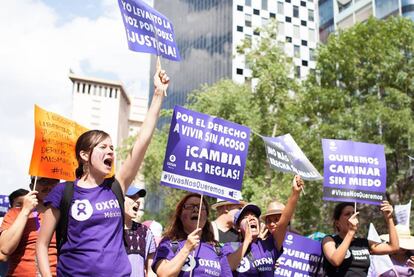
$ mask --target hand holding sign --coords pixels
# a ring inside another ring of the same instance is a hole
[[[36,191],[30,191],[29,193],[24,196],[23,201],[22,212],[25,214],[29,214],[35,209],[38,204],[38,200],[36,196],[39,193]]]
[[[357,217],[359,213],[360,212],[357,212],[353,214],[348,220],[348,225],[349,229],[347,230],[354,232],[355,234],[358,228],[359,221]]]
[[[161,69],[161,64],[159,56],[157,59],[156,72],[154,76],[154,80],[155,94],[159,95],[162,94],[167,95],[166,90],[167,92],[168,85],[170,80],[168,76],[165,71]]]
[[[298,193],[300,193],[300,191],[303,191],[304,194],[304,182],[302,178],[298,175],[295,175],[295,176],[292,183],[293,192]]]
[[[200,243],[200,238],[202,230],[201,228],[197,228],[191,233],[187,236],[187,239],[185,243],[184,248],[189,252],[193,251],[196,247],[197,248]]]
[[[392,205],[390,205],[388,201],[383,201],[380,206],[380,210],[382,211],[385,218],[386,219],[391,219],[392,217],[393,209]]]

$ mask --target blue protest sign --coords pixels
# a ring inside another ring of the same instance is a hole
[[[333,201],[345,201],[379,205],[385,199],[386,183],[386,163],[383,145],[365,143],[342,140],[322,139],[322,143],[324,159],[324,180],[323,199]]]
[[[140,0],[118,0],[119,5],[125,27],[129,50],[148,53],[159,55],[171,60],[178,61],[180,60],[179,52],[177,47],[172,23],[163,15],[142,1]]]
[[[0,217],[4,217],[4,216],[7,212],[9,208],[9,200],[7,195],[0,195]]]
[[[275,271],[275,276],[317,276],[321,266],[322,255],[321,250],[321,243],[317,241],[298,235],[288,232],[285,237],[283,245],[283,252],[277,261],[279,265]]]
[[[276,137],[263,137],[265,144],[268,161],[270,166],[274,169],[283,172],[288,172],[300,175],[303,179],[308,180],[319,180],[323,179],[321,175],[307,158],[303,152],[300,148],[296,143],[293,138],[290,134],[280,136]]]
[[[250,129],[246,127],[218,118],[186,109],[177,105],[173,113],[161,179],[161,184],[235,202],[241,198],[241,190],[249,143]]]

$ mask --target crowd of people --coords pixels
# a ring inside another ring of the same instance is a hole
[[[107,133],[97,130],[88,131],[80,136],[76,143],[75,152],[78,163],[75,181],[59,183],[59,180],[39,176],[31,178],[30,191],[21,188],[9,196],[11,207],[3,219],[0,237],[0,260],[8,264],[7,276],[199,276],[275,276],[275,270],[278,266],[278,259],[283,252],[283,244],[287,231],[296,232],[290,224],[305,183],[298,175],[293,178],[291,193],[285,205],[277,201],[270,202],[264,214],[256,204],[242,201],[235,203],[219,199],[212,207],[217,213],[217,218],[212,222],[209,203],[201,194],[188,193],[178,202],[169,224],[161,236],[159,228],[151,230],[154,222],[146,224],[137,222],[138,213],[145,190],[130,185],[135,177],[141,164],[155,128],[169,80],[165,72],[158,67],[154,79],[155,91],[150,108],[132,150],[115,177],[108,178],[114,158],[114,151],[111,139]],[[368,276],[371,255],[390,255],[396,268],[381,276],[414,276],[414,240],[409,230],[396,227],[393,220],[393,207],[385,200],[381,206],[388,230],[387,236],[383,236],[383,243],[356,237],[358,226],[358,215],[352,203],[341,203],[336,206],[333,217],[334,234],[326,236],[322,242],[323,262],[318,276]]]

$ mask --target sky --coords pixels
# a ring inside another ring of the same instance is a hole
[[[15,0],[13,1],[4,1],[0,10],[0,118],[1,122],[0,135],[0,174],[2,181],[0,187],[0,194],[8,194],[19,188],[28,188],[29,180],[29,168],[34,138],[34,104],[71,119],[72,84],[68,77],[70,69],[77,75],[101,78],[122,82],[130,95],[148,97],[149,55],[128,50],[127,41],[117,0]]]

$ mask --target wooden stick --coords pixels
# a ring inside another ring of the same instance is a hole
[[[35,191],[36,190],[37,180],[37,176],[35,176],[35,179],[32,191]]]
[[[197,230],[199,227],[200,220],[201,214],[201,210],[203,202],[203,194],[201,194],[200,203],[198,216],[197,223]],[[193,250],[192,255],[195,260],[195,250]],[[190,277],[194,276],[193,275],[193,268],[190,273]],[[202,243],[200,239],[200,244]]]
[[[203,202],[203,194],[201,194],[200,202],[199,211],[197,223],[197,230],[199,227],[200,220],[201,214],[201,210]]]

